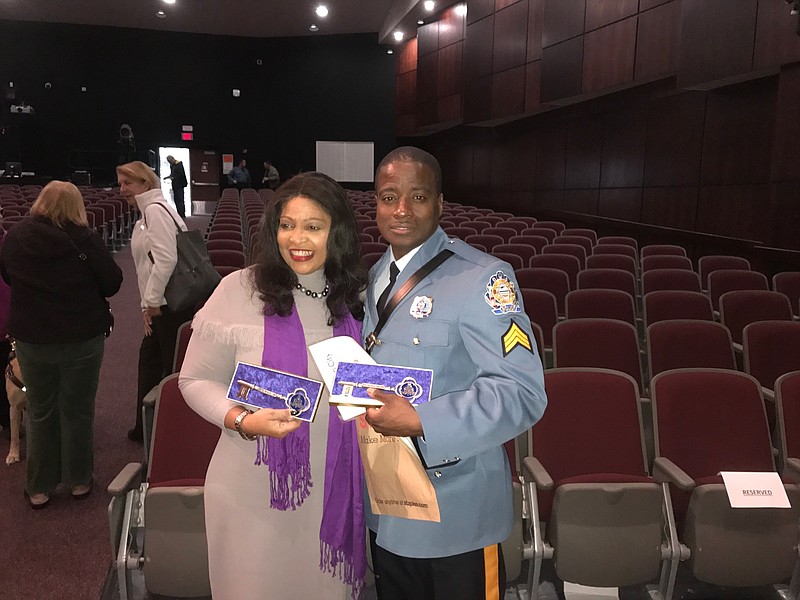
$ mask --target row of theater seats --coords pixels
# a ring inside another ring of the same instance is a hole
[[[789,481],[800,481],[800,372],[791,372],[771,380],[775,396],[775,450],[759,381],[737,370],[728,330],[706,313],[704,319],[656,319],[648,325],[647,355],[653,377],[647,388],[631,374],[594,365],[564,367],[568,361],[590,362],[563,354],[606,344],[611,331],[625,329],[639,346],[635,327],[641,320],[576,317],[581,297],[571,295],[569,320],[554,319],[552,358],[558,365],[544,372],[549,405],[542,420],[523,436],[506,444],[515,476],[517,520],[514,534],[503,544],[509,580],[520,577],[522,562],[528,561],[527,597],[536,599],[543,561],[552,561],[559,578],[586,585],[614,587],[652,583],[651,598],[672,598],[679,563],[699,581],[729,588],[782,584],[784,597],[797,598],[800,579],[797,545],[800,494],[796,485],[786,485],[793,507],[789,510],[731,510],[718,475],[720,470],[775,471],[775,454]],[[159,391],[147,486],[138,486],[140,467],[128,465],[112,485],[112,532],[121,588],[132,581],[131,565],[142,565],[146,588],[155,594],[208,595],[201,483],[219,432],[185,407],[174,376],[163,381]],[[768,324],[754,323],[745,335],[747,363],[753,370],[755,333]],[[681,370],[689,354],[702,361],[725,361]],[[588,343],[579,330],[585,325],[600,325]],[[140,510],[147,510],[147,535],[136,525]],[[719,352],[703,348],[707,338],[717,340]],[[678,337],[678,352],[670,353],[671,337]],[[177,344],[184,348],[189,335],[184,331]],[[638,349],[629,355],[640,365]],[[114,524],[134,523],[130,531]],[[183,550],[176,552],[176,530]],[[191,437],[192,445],[174,443]],[[778,324],[797,326],[790,318]],[[618,353],[606,348],[604,356]]]
[[[515,469],[529,488],[526,497],[531,537],[516,536],[511,545],[535,560],[529,571],[528,590],[537,590],[542,559],[554,559],[558,575],[564,580],[596,586],[643,584],[661,572],[657,594],[672,596],[678,563],[690,556],[690,571],[701,581],[731,587],[785,583],[797,567],[798,490],[791,486],[792,511],[739,512],[731,510],[717,474],[721,469],[774,471],[773,451],[778,455],[780,468],[793,472],[797,482],[800,472],[787,457],[800,457],[800,435],[796,419],[787,428],[786,415],[799,415],[800,399],[800,368],[800,324],[792,320],[800,302],[800,273],[776,274],[771,292],[765,275],[753,271],[742,257],[701,256],[696,272],[683,247],[672,245],[639,246],[631,237],[600,237],[590,229],[569,229],[562,223],[449,204],[439,224],[451,235],[509,262],[515,268],[523,300],[548,363],[555,367],[544,372],[550,407],[529,435],[508,443],[509,456],[530,455]],[[374,263],[387,248],[374,222],[374,204],[368,199],[355,199],[365,260]],[[652,398],[681,377],[689,393],[677,397],[696,413],[675,414],[670,394],[660,393],[661,412]],[[696,480],[692,485],[679,469],[668,469],[666,448],[682,450],[671,457]],[[740,433],[729,427],[749,413],[756,432]],[[725,406],[738,387],[747,398],[747,407]],[[620,415],[615,404],[626,403],[627,417]],[[790,587],[795,598],[799,583],[797,573]],[[699,488],[689,509],[689,489]],[[664,441],[664,430],[672,433],[671,441]],[[680,496],[673,513],[672,496]],[[629,447],[622,453],[615,442]]]
[[[133,225],[138,217],[138,213],[116,190],[83,186],[78,186],[83,196],[89,225],[99,233],[110,250],[115,251],[125,245],[130,238]],[[4,227],[8,229],[28,215],[30,208],[41,190],[42,186],[36,185],[19,186],[12,184],[0,184],[0,209],[2,213]]]
[[[211,218],[206,236],[206,242],[210,258],[218,272],[223,276],[242,268],[246,265],[248,254],[255,238],[266,201],[274,195],[274,191],[270,189],[255,190],[247,188],[240,191],[234,188],[224,189]]]

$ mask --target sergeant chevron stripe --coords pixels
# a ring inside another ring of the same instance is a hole
[[[511,324],[502,337],[503,351],[504,357],[508,355],[512,350],[518,346],[522,346],[532,353],[533,353],[531,340],[529,335],[512,319]]]

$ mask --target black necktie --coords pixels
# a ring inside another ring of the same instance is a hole
[[[394,260],[390,265],[390,275],[389,282],[379,298],[376,305],[378,313],[382,311],[387,301],[388,301],[390,292],[396,280],[399,270]]]

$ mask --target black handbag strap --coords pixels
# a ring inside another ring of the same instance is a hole
[[[177,231],[176,235],[186,232],[179,226],[172,214],[164,204],[160,202],[155,202],[150,205],[155,204],[161,206],[167,213],[173,221]],[[146,215],[146,206],[142,213],[142,216],[145,226],[147,226]],[[148,251],[148,257],[153,265],[155,262],[151,252]]]
[[[160,202],[154,202],[153,204],[161,206],[167,213],[173,221],[178,233],[182,233],[183,231],[167,207],[167,206]],[[147,225],[146,218],[146,206],[143,212],[143,218],[145,226]]]
[[[445,249],[440,252],[416,271],[391,298],[386,304],[380,313],[378,322],[373,332],[368,335],[366,340],[367,352],[369,353],[375,345],[381,345],[378,337],[394,310],[419,282],[426,277],[454,254],[453,251]]]

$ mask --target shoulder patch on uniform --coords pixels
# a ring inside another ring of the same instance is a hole
[[[486,286],[486,291],[484,295],[485,302],[492,308],[493,314],[498,315],[521,312],[521,308],[517,296],[513,282],[510,279],[503,271],[499,270],[491,276]]]
[[[517,347],[520,346],[533,353],[532,344],[530,336],[512,319],[511,324],[502,337],[503,355],[504,357]]]

